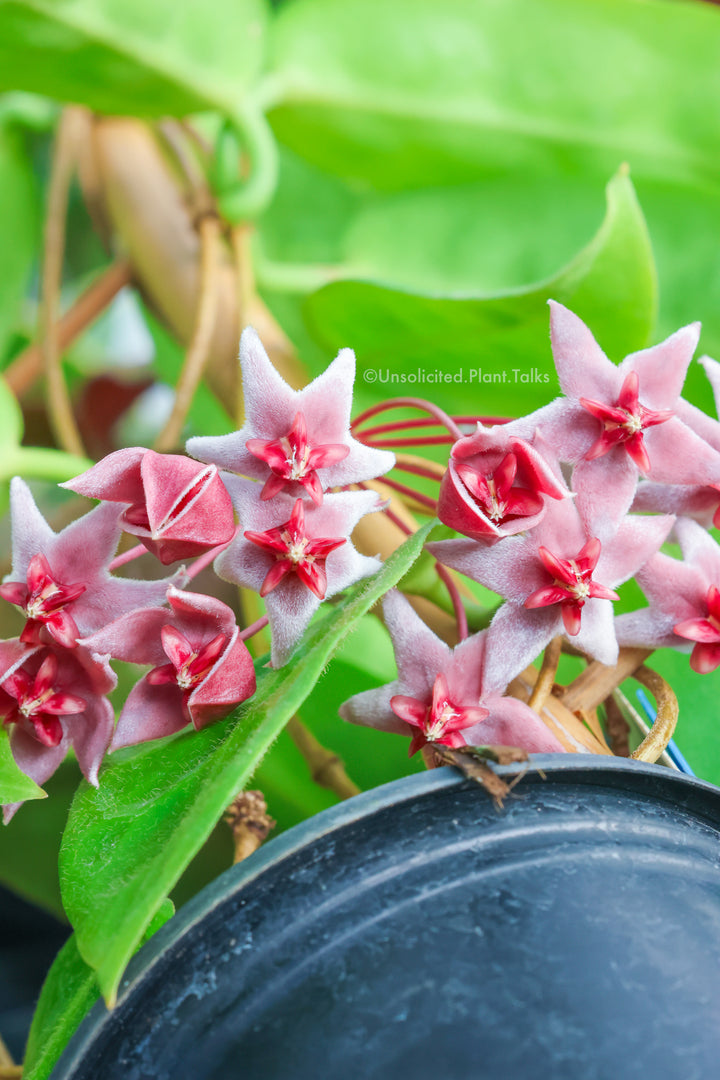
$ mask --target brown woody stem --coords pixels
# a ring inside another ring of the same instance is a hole
[[[70,106],[64,110],[57,130],[51,168],[48,192],[48,202],[44,234],[44,249],[41,284],[40,315],[40,347],[44,360],[47,383],[46,401],[49,420],[59,446],[67,452],[80,456],[86,455],[74,416],[62,369],[57,326],[64,255],[66,219],[70,186],[79,151],[79,136],[85,128],[83,115]]]
[[[119,259],[106,268],[78,298],[56,324],[57,341],[59,350],[64,352],[98,316],[105,310],[120,290],[131,282],[132,274],[129,262],[124,259]],[[15,358],[4,371],[4,378],[16,396],[20,397],[33,385],[43,370],[43,353],[39,343],[33,343]]]
[[[169,419],[155,442],[154,450],[165,451],[175,448],[180,440],[185,421],[208,358],[216,318],[218,294],[216,280],[219,266],[220,222],[212,212],[201,216],[198,226],[200,238],[200,287],[195,326],[176,388],[174,405]]]
[[[630,756],[635,760],[655,762],[664,751],[673,734],[677,721],[679,710],[677,698],[670,686],[659,674],[643,665],[634,674],[634,678],[650,690],[655,698],[657,714],[656,719],[649,733],[637,748]]]
[[[287,731],[309,766],[313,781],[332,791],[342,799],[348,799],[360,793],[360,789],[347,775],[342,761],[338,755],[324,747],[296,716],[287,723]]]
[[[236,864],[246,858],[259,848],[277,823],[268,815],[266,801],[261,791],[251,790],[242,792],[235,798],[225,812],[224,819],[231,829],[233,835],[234,851],[233,863]]]
[[[626,647],[621,648],[616,666],[607,666],[597,661],[592,662],[558,697],[570,711],[581,709],[593,709],[603,702],[615,688],[627,678],[633,675],[649,656],[653,650]]]
[[[540,715],[544,708],[548,698],[552,691],[561,653],[562,639],[556,636],[547,646],[539,672],[538,677],[528,701],[528,706]]]

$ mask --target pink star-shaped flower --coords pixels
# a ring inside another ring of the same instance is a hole
[[[321,507],[310,504],[297,506],[299,501],[281,493],[268,502],[258,499],[259,484],[228,475],[226,481],[240,521],[248,527],[244,536],[238,536],[215,560],[215,571],[224,579],[264,594],[272,636],[272,664],[277,667],[286,662],[320,604],[321,596],[330,597],[379,569],[379,561],[359,554],[348,538],[360,518],[381,508],[380,500],[373,491],[353,491],[327,495]]]
[[[119,719],[112,745],[112,749],[174,734],[190,723],[198,730],[227,715],[233,707],[251,696],[255,690],[255,676],[253,662],[238,629],[232,609],[217,599],[197,593],[184,592],[171,586],[166,593],[171,610],[154,608],[136,611],[110,624],[83,643],[99,654],[136,664],[152,665],[152,670],[131,690]]]
[[[356,695],[341,706],[340,713],[344,720],[411,737],[410,755],[429,742],[456,747],[464,745],[508,745],[521,747],[530,752],[559,752],[564,748],[532,709],[515,698],[502,696],[508,684],[525,665],[518,657],[511,640],[497,639],[492,629],[473,635],[452,650],[431,632],[401,594],[393,590],[385,598],[383,605],[386,624],[392,638],[398,670],[398,679],[391,684]],[[488,658],[496,653],[498,661],[490,673]]]
[[[562,499],[570,495],[549,447],[537,433],[531,442],[516,437],[503,426],[488,428],[478,424],[476,433],[456,441],[452,449],[450,461],[440,487],[438,515],[443,523],[476,540],[490,542],[534,527],[544,515],[548,499]]]
[[[638,486],[632,508],[636,511],[669,513],[693,518],[706,528],[713,526],[720,529],[720,483],[693,485],[662,484],[651,481],[643,481]],[[715,450],[720,452],[720,422],[681,398],[678,403],[677,414],[689,428]],[[715,401],[716,413],[720,412],[720,364],[705,355],[697,361],[703,366],[712,387]]]
[[[426,546],[438,560],[498,593],[510,602],[502,607],[491,624],[497,628],[506,625],[524,662],[522,668],[532,661],[553,637],[565,631],[581,651],[610,666],[617,661],[618,646],[614,630],[612,602],[615,587],[630,578],[660,547],[675,520],[670,517],[626,518],[614,534],[601,543],[590,531],[592,522],[585,521],[571,499],[553,504],[537,527],[525,537],[511,537],[491,547],[464,540],[437,541]]]
[[[40,785],[46,782],[59,766],[72,745],[84,775],[95,787],[98,783],[98,769],[112,737],[114,712],[106,696],[116,685],[117,679],[105,660],[80,647],[69,650],[54,646],[29,647],[14,639],[0,644],[0,716],[10,731],[11,750],[18,767]],[[9,821],[20,804],[3,807],[5,822]]]
[[[560,386],[566,395],[513,426],[519,435],[524,430],[539,428],[561,460],[575,465],[574,486],[584,486],[599,508],[604,503],[615,527],[632,503],[640,471],[654,481],[683,485],[720,483],[720,454],[692,431],[678,416],[678,402],[686,371],[699,336],[699,323],[683,328],[658,345],[627,356],[618,367],[606,357],[583,322],[563,306],[551,301],[551,339]]]
[[[215,466],[201,467],[194,461],[181,455],[159,454],[151,450],[135,447],[115,451],[80,476],[61,485],[80,494],[108,502],[125,504],[126,508],[122,513],[122,529],[136,536],[165,566],[180,559],[192,558],[230,540],[235,528],[230,499]]]
[[[637,574],[637,580],[649,601],[649,607],[617,618],[618,639],[622,644],[648,648],[671,647],[686,652],[692,647],[691,668],[703,674],[720,666],[720,546],[696,521],[680,518],[674,528],[682,550],[683,562],[658,552]]]
[[[264,482],[260,498],[269,499],[279,492],[296,497],[308,494],[319,506],[324,491],[380,476],[392,469],[394,457],[390,452],[369,448],[350,436],[350,418],[356,358],[350,349],[343,349],[325,372],[300,391],[291,390],[273,367],[255,331],[249,328],[242,333],[240,356],[247,420],[242,429],[228,436],[191,438],[187,444],[187,452],[202,461],[213,462],[225,470]]]
[[[13,560],[12,570],[0,587],[0,597],[20,607],[27,620],[20,639],[28,644],[55,643],[73,649],[78,638],[93,632],[118,615],[142,606],[163,603],[170,579],[146,581],[111,576],[107,569],[121,536],[120,509],[109,504],[97,507],[56,534],[41,515],[26,484],[19,477],[11,481],[11,504]]]

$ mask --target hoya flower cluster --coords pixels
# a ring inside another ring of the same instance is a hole
[[[457,747],[466,743],[506,743],[532,750],[562,748],[528,707],[498,694],[559,634],[589,658],[614,666],[620,645],[692,647],[691,665],[700,672],[720,666],[720,548],[703,527],[720,519],[720,424],[679,398],[700,326],[685,327],[659,345],[628,356],[618,367],[607,359],[582,321],[559,304],[551,303],[551,341],[563,397],[523,419],[491,427],[482,425],[455,440],[438,495],[439,518],[465,537],[427,545],[438,561],[499,594],[505,601],[486,630],[465,639],[451,653],[398,598],[386,600],[386,619],[396,647],[399,679],[391,686],[357,695],[342,707],[346,719],[410,735],[412,753],[429,741]],[[615,617],[616,589],[634,575],[650,600],[649,609]],[[682,563],[658,551],[667,538],[678,538],[684,555]],[[716,389],[720,386],[717,364],[703,361]]]
[[[278,376],[253,330],[244,331],[240,352],[246,407],[246,424],[233,435],[191,438],[187,457],[137,448],[118,450],[65,486],[101,503],[57,535],[48,527],[21,479],[11,485],[13,564],[0,592],[25,618],[20,637],[0,643],[0,716],[10,732],[12,753],[21,769],[43,784],[72,745],[85,776],[94,784],[106,750],[208,726],[255,692],[255,672],[245,641],[260,625],[240,630],[229,606],[188,586],[212,560],[219,576],[265,598],[273,667],[288,662],[321,602],[377,570],[378,560],[357,551],[349,537],[361,518],[382,511],[408,532],[409,526],[367,483],[395,468],[429,479],[438,473],[416,458],[397,458],[385,448],[401,424],[362,425],[390,407],[420,408],[446,427],[453,445],[436,500],[388,477],[386,488],[435,512],[458,536],[427,545],[453,600],[460,643],[451,650],[396,591],[385,597],[384,617],[396,650],[397,681],[353,697],[340,709],[344,719],[409,736],[411,753],[429,745],[506,744],[532,751],[561,751],[565,747],[530,707],[507,692],[512,681],[559,635],[588,657],[613,666],[622,645],[670,645],[692,651],[691,665],[703,673],[720,666],[720,549],[706,528],[720,522],[720,424],[679,397],[700,329],[686,326],[666,341],[612,365],[579,318],[558,304],[551,304],[551,340],[563,396],[529,416],[508,422],[453,420],[430,402],[397,398],[351,419],[355,356],[345,349],[313,383],[296,392]],[[504,599],[489,627],[469,636],[460,594],[449,571],[459,571]],[[115,685],[111,659],[143,665],[147,671],[127,696],[116,726],[108,695]],[[165,566],[192,559],[168,577],[146,582],[112,572],[147,550]],[[616,617],[617,589],[634,575],[647,595],[649,608]],[[680,542],[682,562],[659,551],[667,538]],[[115,556],[123,530],[141,543]],[[720,391],[719,367],[704,359],[713,387]]]
[[[374,478],[392,466],[394,455],[362,446],[348,434],[355,356],[345,349],[322,376],[301,392],[292,391],[277,375],[253,331],[245,331],[240,351],[247,405],[247,427],[221,439],[192,439],[189,452],[207,463],[136,447],[117,451],[65,486],[102,503],[56,535],[44,520],[23,480],[13,480],[11,498],[13,562],[0,596],[19,608],[26,622],[18,638],[0,643],[0,716],[10,732],[11,749],[18,766],[40,785],[50,777],[72,745],[86,779],[97,785],[99,766],[107,750],[174,734],[190,723],[198,730],[221,717],[256,691],[254,665],[231,608],[217,599],[185,588],[219,551],[218,572],[228,580],[256,590],[266,597],[272,633],[272,663],[285,663],[321,601],[377,569],[377,560],[360,555],[348,539],[358,519],[381,506],[373,491],[349,490],[327,494],[328,489]],[[195,558],[170,577],[149,581],[115,576],[111,572],[147,549],[164,565]],[[129,693],[116,725],[108,695],[118,682],[109,662],[113,659],[146,666],[149,670]],[[141,541],[137,548],[114,557],[123,530]],[[17,807],[8,806],[4,814],[8,820]]]

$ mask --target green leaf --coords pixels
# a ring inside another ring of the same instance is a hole
[[[29,90],[67,102],[82,103],[102,112],[147,116],[178,115],[211,107],[234,113],[245,90],[255,81],[263,59],[263,43],[267,12],[266,0],[215,0],[210,5],[204,0],[84,0],[5,0],[0,5],[0,89]]]
[[[280,141],[322,169],[387,190],[470,182],[484,176],[551,174],[608,176],[625,160],[637,176],[681,179],[717,188],[718,127],[711,103],[720,99],[720,13],[704,4],[627,0],[508,0],[488,4],[470,0],[342,0],[299,0],[282,8],[272,30],[271,53],[273,108],[269,118]]]
[[[4,728],[0,727],[0,805],[46,798],[46,792],[20,770],[14,761],[10,748],[8,733]]]
[[[159,744],[120,753],[102,773],[99,791],[83,783],[73,803],[61,851],[60,870],[64,907],[75,929],[81,955],[96,971],[105,998],[112,1003],[124,968],[151,917],[212,830],[226,806],[247,781],[276,737],[316,684],[334,650],[356,622],[403,574],[419,554],[432,522],[406,541],[373,578],[356,585],[332,611],[313,626],[291,662],[277,670],[261,668],[255,697],[229,719],[199,732],[192,732]]]
[[[356,281],[339,281],[326,286],[306,299],[306,315],[310,330],[330,350],[352,342],[360,361],[359,383],[372,395],[371,400],[410,393],[429,396],[439,405],[447,407],[486,414],[507,411],[509,398],[515,415],[527,412],[549,401],[558,390],[547,334],[549,297],[566,304],[587,322],[608,354],[615,359],[646,345],[655,319],[657,300],[656,273],[644,218],[625,169],[608,183],[606,216],[594,239],[559,273],[541,283],[493,297],[438,298]]]
[[[0,106],[0,188],[3,211],[0,215],[0,316],[0,357],[5,355],[10,338],[18,320],[33,266],[39,234],[40,209],[38,195],[30,157],[26,150],[22,132],[15,125],[13,111]]]
[[[44,982],[28,1038],[23,1071],[24,1080],[47,1080],[65,1048],[86,1015],[99,998],[99,990],[96,975],[81,957],[73,934],[58,954]],[[143,938],[143,944],[174,915],[174,905],[167,899],[162,903]]]

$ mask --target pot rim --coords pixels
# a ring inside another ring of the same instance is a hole
[[[362,793],[316,814],[267,842],[248,858],[226,870],[181,908],[133,957],[119,987],[117,1002],[118,1008],[167,951],[233,893],[250,883],[269,868],[328,834],[388,808],[441,790],[474,783],[449,765],[395,780]],[[527,783],[544,783],[546,778],[569,782],[584,775],[593,784],[609,783],[611,787],[623,788],[622,779],[629,776],[643,777],[657,788],[654,796],[691,810],[695,801],[699,803],[709,796],[717,803],[715,826],[720,830],[720,788],[710,783],[666,767],[625,758],[585,754],[549,754],[530,754],[529,766],[519,763],[492,767],[502,778],[512,778],[525,771]],[[103,1001],[99,1001],[84,1018],[52,1072],[50,1080],[66,1080],[105,1024],[113,1018]],[[491,798],[484,792],[478,791],[479,798]],[[708,819],[707,804],[701,815]]]

